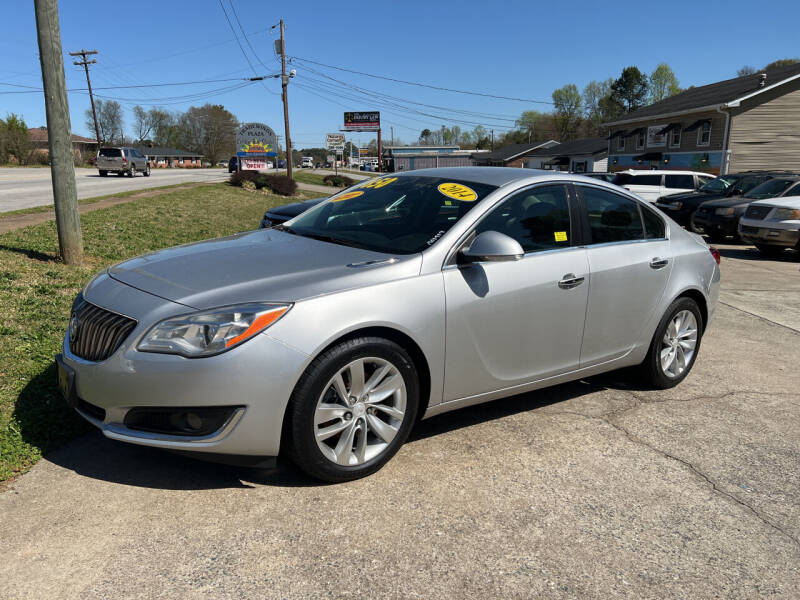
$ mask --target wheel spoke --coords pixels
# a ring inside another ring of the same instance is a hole
[[[349,425],[353,422],[343,421],[318,430],[316,432],[316,439],[321,442],[337,434],[351,426]]]
[[[393,418],[397,420],[403,420],[404,412],[394,407],[383,404],[370,404],[371,407],[375,409],[383,412]]]
[[[366,383],[364,387],[364,393],[368,393],[380,383],[393,368],[390,364],[387,364],[382,367],[376,370],[369,379]]]
[[[359,397],[363,394],[365,379],[365,369],[364,360],[363,359],[352,362],[349,369],[350,375],[350,392],[352,396]]]
[[[342,401],[348,406],[350,405],[349,396],[348,392],[343,379],[341,372],[335,376],[333,380],[333,384],[334,388]]]
[[[342,418],[348,409],[338,404],[321,403],[317,408],[315,414],[315,423],[319,425],[337,418]]]
[[[398,373],[385,380],[382,384],[375,388],[369,395],[369,402],[372,403],[382,402],[399,391],[402,384],[402,377]]]
[[[358,431],[359,433],[358,442],[355,453],[356,459],[359,464],[365,462],[366,458],[367,442],[367,430],[366,423],[362,424],[364,425],[359,426]]]
[[[355,421],[352,421],[346,424],[346,428],[339,439],[334,451],[336,458],[336,462],[341,465],[346,465],[350,464],[350,458],[352,454],[352,450],[355,432],[356,432]]]
[[[394,438],[398,430],[398,429],[386,423],[374,415],[367,414],[367,421],[368,425],[373,432],[385,442],[388,443]]]
[[[680,373],[685,369],[686,364],[685,355],[682,347],[678,346],[676,348],[676,354],[677,372]]]

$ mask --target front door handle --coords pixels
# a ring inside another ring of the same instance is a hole
[[[668,259],[663,259],[656,257],[650,261],[649,266],[653,269],[661,269],[667,266],[669,261]]]
[[[558,286],[562,289],[571,289],[576,287],[584,281],[585,277],[578,277],[572,273],[568,273],[562,277],[562,279],[558,282]]]

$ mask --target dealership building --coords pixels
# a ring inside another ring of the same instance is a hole
[[[388,146],[383,149],[383,159],[387,170],[396,172],[427,168],[473,166],[475,163],[471,156],[482,153],[481,151],[469,150],[461,150],[458,145],[442,145],[440,146]]]

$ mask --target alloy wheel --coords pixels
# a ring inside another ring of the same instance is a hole
[[[688,310],[681,310],[672,317],[662,339],[660,354],[660,363],[663,373],[669,378],[679,377],[690,366],[696,350],[698,337],[698,329],[697,320],[692,312]]]
[[[404,420],[406,409],[406,387],[404,379],[397,367],[385,359],[373,357],[355,359],[338,371],[325,386],[318,400],[314,415],[314,434],[319,449],[328,460],[343,466],[356,466],[361,465],[381,455],[388,447],[397,434]]]

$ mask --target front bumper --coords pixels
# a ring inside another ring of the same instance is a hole
[[[739,230],[739,235],[745,241],[753,244],[781,246],[784,247],[800,247],[800,226],[796,229],[792,229],[769,227],[763,227],[764,221],[759,221],[755,222],[748,220],[744,220],[740,223]]]
[[[172,355],[136,351],[136,344],[156,320],[143,316],[153,312],[150,308],[159,305],[158,313],[185,311],[185,307],[171,303],[112,280],[101,285],[124,292],[128,306],[111,305],[104,308],[118,310],[138,319],[139,323],[117,351],[101,362],[86,361],[70,352],[68,334],[63,339],[61,361],[74,371],[75,409],[80,415],[100,429],[106,437],[120,441],[175,450],[231,455],[274,456],[278,455],[284,413],[293,388],[309,359],[307,355],[263,333],[227,352],[211,357],[190,359]],[[130,429],[125,423],[125,416],[132,408],[151,407],[170,408],[236,406],[227,421],[217,430],[202,436],[174,435]],[[97,294],[86,297],[96,304],[101,304]],[[132,312],[132,304],[140,306],[140,315]]]
[[[706,233],[710,234],[727,235],[734,236],[738,235],[738,224],[742,214],[724,215],[718,215],[713,212],[702,212],[698,210],[694,213],[693,222],[694,226],[701,229]]]

